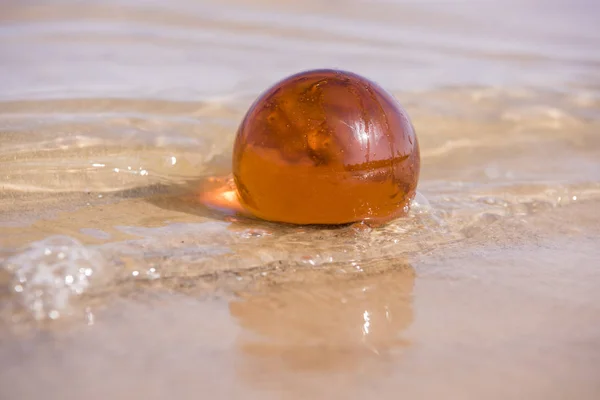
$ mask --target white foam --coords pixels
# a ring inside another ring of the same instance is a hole
[[[49,319],[54,320],[72,311],[72,300],[88,290],[92,281],[97,279],[102,274],[105,264],[101,255],[95,250],[85,246],[75,239],[68,236],[56,235],[33,243],[21,252],[7,259],[3,266],[12,275],[11,286],[15,311],[23,310],[30,314],[32,318],[39,321]]]

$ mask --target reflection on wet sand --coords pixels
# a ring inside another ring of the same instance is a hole
[[[299,390],[288,385],[298,385],[297,374],[337,372],[379,375],[394,351],[400,349],[408,343],[400,334],[412,323],[413,315],[411,304],[415,275],[414,271],[408,263],[396,259],[390,266],[390,259],[354,265],[348,264],[348,271],[333,274],[330,270],[293,270],[294,280],[289,283],[266,285],[253,292],[240,293],[239,299],[230,303],[230,312],[244,330],[237,340],[237,345],[241,359],[237,364],[239,374],[245,381],[271,389]]]

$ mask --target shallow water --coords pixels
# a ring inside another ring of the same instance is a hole
[[[600,249],[600,96],[598,6],[593,1],[559,2],[417,2],[395,1],[220,2],[76,1],[2,3],[0,28],[0,397],[9,399],[48,398],[154,398],[203,396],[215,398],[397,398],[400,392],[408,398],[593,399],[600,397]],[[204,178],[229,173],[231,146],[237,125],[255,96],[275,81],[302,69],[335,66],[365,75],[393,92],[410,113],[423,150],[419,194],[409,216],[377,229],[291,227],[237,218],[201,207],[196,197]]]

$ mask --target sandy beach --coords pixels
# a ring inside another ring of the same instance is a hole
[[[187,399],[596,399],[600,397],[600,172],[600,33],[594,17],[600,10],[593,1],[526,2],[293,1],[174,1],[167,3],[121,0],[79,2],[60,0],[3,4],[0,14],[0,399]],[[410,214],[377,228],[294,226],[253,220],[206,208],[197,200],[210,179],[231,173],[231,150],[238,124],[257,95],[280,79],[301,70],[325,67],[354,71],[378,82],[400,101],[412,119],[421,147],[421,176]]]

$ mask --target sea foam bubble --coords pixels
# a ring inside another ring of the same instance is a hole
[[[13,294],[11,304],[16,312],[26,311],[36,321],[49,320],[55,320],[72,311],[72,300],[90,289],[91,283],[106,275],[104,269],[106,264],[101,254],[95,249],[88,247],[71,237],[62,235],[55,235],[39,241],[31,243],[27,248],[5,260],[3,267],[11,276],[10,283],[10,290]]]

